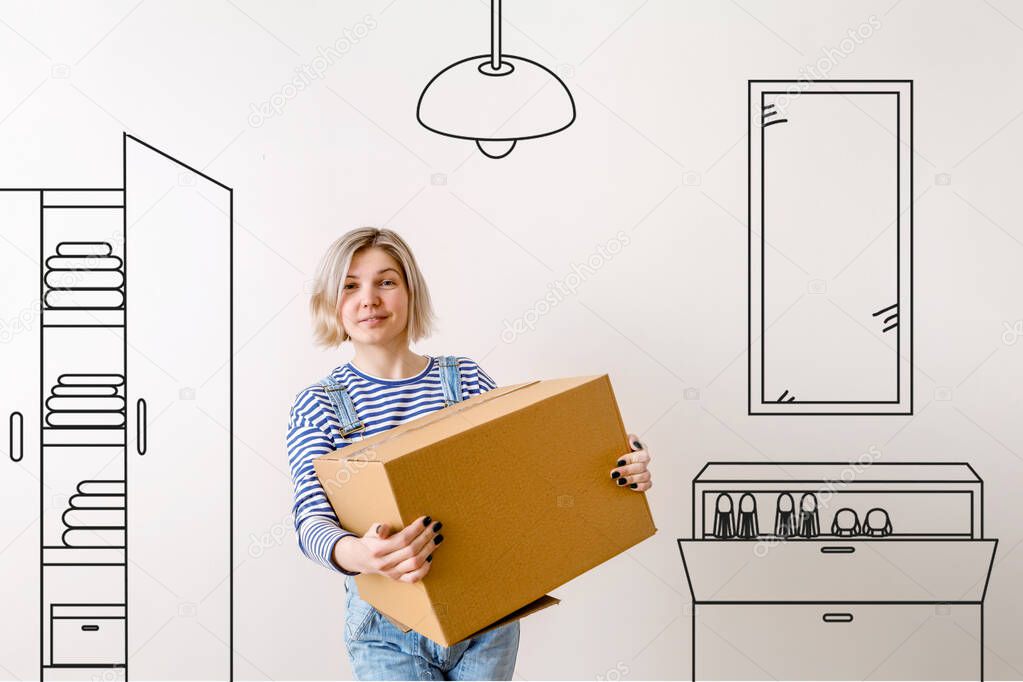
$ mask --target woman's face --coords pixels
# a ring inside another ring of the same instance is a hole
[[[377,247],[367,247],[359,250],[354,254],[346,280],[342,284],[339,306],[343,327],[354,342],[374,345],[387,343],[405,334],[407,325],[409,294],[399,263],[385,251]]]

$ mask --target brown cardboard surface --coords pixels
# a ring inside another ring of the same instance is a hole
[[[431,572],[420,583],[406,584],[373,574],[356,577],[360,595],[380,611],[446,647],[506,619],[555,588],[652,535],[656,531],[644,494],[617,487],[608,474],[619,456],[631,450],[607,375],[541,381],[499,388],[316,459],[313,465],[344,527],[362,535],[375,522],[387,522],[397,530],[423,514],[444,522],[444,543],[437,548]]]
[[[491,624],[463,638],[466,639],[476,636],[532,614],[549,607],[560,603],[561,600],[549,595],[545,595]],[[381,612],[382,615],[389,620],[392,624],[403,632],[407,633],[411,628],[398,621],[385,613]]]
[[[480,418],[478,413],[469,411],[513,392],[533,385],[540,382],[530,382],[494,389],[461,402],[455,405],[398,426],[386,432],[353,444],[341,450],[323,455],[322,458],[367,462],[387,462],[406,455],[412,450],[425,444],[433,442],[477,424]],[[483,418],[491,418],[494,413],[487,413]]]

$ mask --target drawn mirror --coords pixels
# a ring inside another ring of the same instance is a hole
[[[750,81],[749,86],[749,414],[912,414],[912,85],[911,81]]]

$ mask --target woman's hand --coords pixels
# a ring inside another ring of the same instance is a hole
[[[630,433],[628,438],[633,450],[619,458],[616,463],[617,467],[611,470],[611,478],[619,486],[640,492],[650,489],[652,485],[651,475],[648,469],[648,464],[651,458],[648,452],[639,441],[638,437]]]
[[[420,517],[392,536],[389,525],[383,523],[373,524],[370,531],[361,537],[347,536],[336,543],[334,551],[336,563],[348,570],[383,575],[392,579],[410,583],[420,581],[430,570],[434,549],[445,539],[439,532],[443,524],[427,516]]]

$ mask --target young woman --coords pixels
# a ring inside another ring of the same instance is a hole
[[[359,597],[352,575],[371,572],[411,583],[425,578],[443,541],[442,520],[423,515],[402,529],[376,523],[362,537],[342,527],[313,471],[313,458],[495,387],[495,382],[472,359],[436,357],[414,353],[408,345],[428,336],[434,319],[427,285],[408,245],[395,232],[386,229],[360,228],[346,234],[332,244],[320,262],[311,303],[317,342],[332,348],[350,340],[355,357],[297,395],[291,411],[287,439],[290,469],[295,489],[293,511],[300,550],[309,558],[345,576],[347,595],[344,636],[352,667],[358,679],[512,679],[519,640],[519,623],[515,621],[446,648],[412,631],[405,633]],[[650,489],[649,456],[634,435],[628,435],[634,451],[621,456],[609,472],[609,483],[631,493]]]

